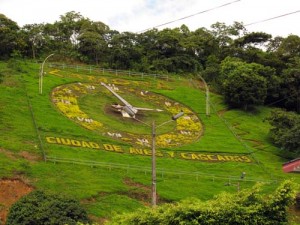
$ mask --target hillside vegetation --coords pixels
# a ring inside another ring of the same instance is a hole
[[[159,204],[194,197],[205,201],[224,191],[236,192],[238,183],[240,189],[246,189],[258,182],[265,183],[264,191],[269,192],[275,189],[281,181],[289,177],[299,182],[299,176],[283,173],[281,167],[286,160],[278,155],[282,152],[271,143],[268,134],[270,126],[264,119],[269,115],[271,108],[260,106],[249,112],[232,109],[228,109],[219,95],[210,93],[211,115],[205,116],[205,91],[201,82],[196,79],[191,79],[175,76],[168,80],[155,79],[151,77],[130,76],[94,70],[86,71],[78,69],[46,67],[43,85],[43,93],[39,95],[39,65],[28,61],[22,61],[19,70],[12,69],[5,63],[1,63],[1,72],[4,76],[0,91],[1,125],[0,177],[21,178],[37,189],[55,193],[59,193],[79,199],[91,215],[100,218],[109,218],[116,213],[130,212],[150,204],[151,174],[151,157],[143,151],[131,151],[127,149],[151,149],[115,139],[73,121],[60,111],[53,101],[52,95],[55,88],[62,85],[79,83],[97,86],[102,79],[109,83],[118,82],[120,87],[125,84],[138,84],[138,90],[147,90],[163,95],[195,112],[201,122],[202,132],[200,137],[196,140],[173,147],[163,146],[157,149],[165,155],[169,152],[169,157],[157,156],[157,185]],[[103,92],[93,94],[87,93],[79,99],[78,105],[92,118],[116,129],[124,130],[124,123],[128,126],[139,127],[137,133],[150,134],[151,128],[135,122],[129,122],[117,115],[103,110],[103,105],[110,104],[114,97],[102,97]],[[164,115],[150,114],[150,118],[162,122],[172,115]],[[174,130],[174,124],[164,128],[160,134]],[[124,93],[123,98],[134,101],[134,97]],[[74,139],[73,144],[63,144],[63,138],[67,142]],[[219,155],[218,161],[210,161],[215,155]],[[96,143],[102,147],[92,148],[91,143]],[[170,157],[170,154],[174,154],[185,157]],[[244,171],[246,175],[244,179],[239,178]],[[145,108],[153,105],[144,103]],[[245,156],[248,160],[240,160]]]

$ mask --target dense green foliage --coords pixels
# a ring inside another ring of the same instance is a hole
[[[22,47],[22,43],[19,42],[19,39],[18,34],[19,28],[17,24],[13,21],[8,18],[4,15],[0,13],[0,59],[7,58],[8,58],[13,51]]]
[[[259,74],[266,71],[262,69],[263,66],[255,63],[251,63],[251,64],[243,62],[237,59],[227,58],[222,61],[221,68],[221,76],[222,88],[224,95],[225,99],[231,106],[240,107],[247,109],[249,105],[258,105],[263,104],[265,99],[267,95],[267,79]]]
[[[13,66],[1,61],[0,68],[4,75],[3,83],[0,84],[0,131],[1,135],[0,172],[0,177],[13,177],[17,174],[22,174],[37,190],[47,190],[53,193],[61,193],[67,196],[71,196],[82,201],[89,214],[98,217],[109,219],[115,214],[135,211],[151,202],[149,196],[151,184],[151,157],[143,155],[127,154],[122,154],[102,149],[95,150],[86,148],[65,146],[47,143],[45,138],[49,136],[70,138],[76,140],[92,141],[102,144],[112,144],[126,148],[126,144],[85,129],[62,115],[55,107],[49,96],[55,87],[76,82],[88,83],[92,84],[94,79],[103,79],[130,82],[140,82],[140,88],[153,91],[180,102],[191,108],[194,112],[198,112],[202,122],[205,127],[205,132],[199,141],[179,147],[167,149],[175,152],[192,151],[196,154],[213,154],[217,153],[228,154],[248,155],[253,161],[252,163],[232,162],[210,163],[203,161],[157,157],[157,185],[160,205],[166,201],[177,201],[190,197],[194,197],[205,201],[222,192],[236,192],[236,186],[223,186],[228,181],[235,183],[244,170],[247,174],[240,186],[241,190],[251,187],[259,180],[268,183],[263,190],[269,193],[278,186],[277,182],[288,177],[294,177],[299,181],[299,176],[291,174],[283,174],[281,167],[285,159],[278,157],[279,149],[272,144],[268,137],[269,124],[262,120],[271,113],[269,108],[262,106],[253,111],[248,112],[235,109],[226,110],[222,96],[210,92],[211,116],[205,116],[205,93],[196,79],[187,79],[177,76],[173,76],[167,81],[148,77],[119,75],[93,70],[62,69],[55,74],[49,72],[57,69],[45,66],[44,89],[43,94],[38,94],[38,76],[40,64],[24,60],[19,62],[20,69]],[[80,105],[92,118],[102,120],[108,116],[104,112],[102,118],[97,118],[101,109],[97,103],[110,104],[115,98],[108,99],[100,97],[88,95],[80,100]],[[43,162],[42,157],[43,149],[48,157],[67,160],[64,163]],[[123,119],[116,116],[114,121],[116,128]],[[139,101],[132,96],[122,94],[131,101]],[[145,126],[143,132],[150,133],[149,127]],[[95,108],[91,109],[91,102],[95,102]],[[132,124],[133,129],[140,124]],[[40,144],[38,137],[38,133],[42,139]],[[235,137],[233,133],[238,134],[239,138]],[[158,133],[164,130],[158,128]],[[232,126],[230,130],[226,124]],[[36,129],[33,122],[37,124]]]
[[[0,32],[0,43],[1,49],[0,58],[7,58],[12,54],[16,52],[22,56],[37,59],[43,58],[52,53],[56,53],[52,60],[79,61],[87,63],[93,63],[108,68],[131,70],[150,73],[154,72],[165,73],[194,74],[201,73],[206,80],[214,85],[216,89],[221,88],[220,82],[223,75],[219,65],[226,57],[237,57],[243,62],[253,65],[252,72],[245,72],[239,76],[238,86],[228,91],[234,78],[229,75],[227,83],[223,85],[229,94],[232,90],[234,95],[241,85],[246,88],[239,96],[231,96],[227,99],[230,104],[245,106],[249,104],[275,104],[281,107],[300,112],[299,88],[299,60],[300,38],[295,35],[291,35],[286,38],[272,36],[262,32],[248,32],[242,23],[236,22],[229,26],[219,22],[211,25],[211,29],[201,28],[191,31],[184,25],[173,29],[167,28],[162,30],[152,29],[139,34],[130,32],[119,32],[111,29],[105,24],[99,21],[92,21],[78,13],[72,11],[60,16],[59,20],[52,24],[30,24],[20,27],[13,21],[3,15],[0,16],[1,27]],[[254,91],[242,85],[254,76],[247,86],[259,84]]]
[[[298,193],[296,197],[296,208],[299,209],[300,209],[300,193]]]
[[[293,185],[290,181],[284,181],[273,194],[267,197],[262,195],[259,191],[258,186],[250,190],[243,191],[236,194],[223,193],[212,200],[205,202],[195,199],[187,200],[174,204],[167,204],[153,209],[141,210],[137,212],[120,216],[116,218],[111,224],[134,225],[150,225],[154,224],[161,225],[166,225],[170,224],[174,225],[187,224],[199,225],[232,224],[237,224],[250,225],[254,224],[261,225],[287,224],[288,220],[287,208],[293,203],[296,194]]]
[[[300,115],[292,112],[288,112],[281,110],[273,110],[271,114],[268,118],[272,127],[270,131],[271,136],[275,144],[286,150],[287,150],[297,155],[300,153]]]
[[[201,28],[191,31],[184,25],[173,29],[167,28],[162,30],[152,29],[142,33],[120,32],[111,29],[105,24],[99,21],[92,21],[75,12],[68,12],[52,24],[30,24],[20,27],[4,15],[0,14],[0,59],[9,60],[5,63],[0,62],[0,156],[0,177],[23,174],[34,180],[37,188],[49,190],[56,193],[62,192],[77,199],[94,199],[86,202],[89,213],[101,217],[110,217],[114,213],[133,211],[151,201],[135,198],[150,185],[149,167],[151,162],[149,157],[111,152],[104,150],[93,150],[84,148],[50,144],[46,142],[46,137],[64,137],[79,140],[93,141],[102,144],[112,144],[126,148],[121,141],[117,141],[83,128],[61,115],[55,108],[49,97],[53,88],[67,83],[84,82],[91,82],[96,79],[118,79],[142,81],[140,88],[153,91],[185,104],[198,114],[205,129],[200,141],[180,147],[163,150],[186,151],[193,151],[197,154],[208,153],[243,154],[249,155],[254,162],[244,164],[239,162],[209,163],[205,162],[163,158],[157,159],[159,197],[168,201],[177,201],[191,196],[206,200],[225,189],[232,192],[236,189],[230,186],[224,187],[225,180],[236,179],[237,175],[246,170],[247,176],[242,188],[249,188],[259,179],[271,184],[266,188],[269,193],[277,184],[273,180],[282,179],[289,175],[282,173],[281,166],[285,159],[279,157],[281,151],[269,140],[268,131],[271,126],[263,121],[270,114],[270,109],[261,105],[282,107],[300,113],[300,37],[293,35],[286,37],[274,37],[262,32],[248,32],[242,24],[237,22],[229,26],[219,22],[212,25],[211,29]],[[109,73],[91,71],[65,70],[50,75],[50,68],[45,68],[44,95],[39,95],[37,90],[40,65],[22,59],[32,59],[36,62],[44,60],[47,55],[56,53],[49,61],[73,62],[95,64],[99,67],[153,73],[175,74],[168,82],[156,79],[136,77],[118,77]],[[299,115],[281,111],[272,115],[269,120],[272,126],[271,135],[275,144],[299,157]],[[111,124],[117,129],[121,128],[118,116],[109,119],[101,106],[110,104],[109,100],[98,95],[88,95],[79,99],[80,106],[91,118]],[[241,207],[254,213],[253,218],[259,220],[255,204],[251,207],[245,203],[250,200],[242,197],[225,194],[222,198],[228,198],[228,202],[217,199],[209,203],[196,201],[198,208],[205,210],[211,204],[224,215],[228,215],[215,205],[222,204],[230,212],[242,217],[237,201],[242,202]],[[76,165],[46,163],[42,162],[32,163],[22,156],[21,151],[26,151],[33,155],[44,154],[50,157],[61,158],[72,161]],[[191,75],[201,74],[209,84],[214,93],[210,94],[211,116],[205,117],[205,98],[201,83]],[[181,205],[164,206],[167,222],[167,212],[172,212],[180,217],[180,207],[188,207],[188,202]],[[266,202],[255,195],[244,192],[260,204],[270,205],[271,201]],[[254,110],[245,111],[229,108],[224,104],[224,100],[231,106],[247,109],[254,105]],[[79,164],[89,165],[91,161],[103,163],[100,167],[87,167]],[[264,216],[270,216],[276,225],[274,210],[270,209]],[[150,133],[149,128],[140,126],[136,130],[143,133]],[[125,183],[128,178],[137,183],[138,189]],[[131,125],[134,131],[136,124],[124,123],[122,127]],[[162,132],[171,128],[170,124],[157,132]],[[283,209],[283,214],[278,221],[287,219]],[[140,101],[133,96],[133,103]],[[230,209],[229,200],[234,203]],[[224,96],[214,94],[223,92]],[[147,211],[152,218],[152,212]]]
[[[282,83],[281,81],[279,92],[282,97],[284,100],[284,107],[290,110],[293,110],[299,113],[300,111],[300,57],[296,57],[289,63],[289,67],[287,69],[283,70],[281,77]]]
[[[43,192],[39,191],[35,191],[23,197],[11,207],[8,215],[7,222],[8,225],[56,225],[65,224],[74,225],[78,222],[82,222],[85,223],[89,222],[86,211],[81,207],[79,202],[73,199],[66,198],[56,194],[47,194]]]

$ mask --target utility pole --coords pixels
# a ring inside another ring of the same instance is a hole
[[[184,115],[184,112],[182,111],[177,114],[171,117],[171,120],[169,120],[157,126],[156,125],[154,120],[152,123],[152,207],[156,207],[157,203],[156,177],[156,128],[160,127],[168,123],[176,120]]]
[[[171,117],[171,119],[158,125],[157,126],[154,120],[152,123],[152,125],[146,123],[134,117],[132,118],[135,119],[137,121],[142,123],[143,124],[152,128],[151,134],[152,142],[152,147],[151,145],[152,151],[152,155],[151,153],[152,159],[151,158],[152,164],[152,169],[151,167],[152,173],[152,185],[151,189],[152,201],[152,207],[156,207],[157,203],[157,197],[156,178],[156,129],[166,124],[176,120],[184,115],[184,112],[182,111],[177,114]]]
[[[156,180],[156,148],[155,150],[156,142],[156,132],[155,121],[153,121],[152,124],[152,206],[156,206],[157,205],[157,201]]]

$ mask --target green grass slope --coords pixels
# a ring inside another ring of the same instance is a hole
[[[39,65],[22,61],[21,70],[17,71],[7,68],[7,64],[0,62],[0,72],[5,75],[0,87],[0,177],[26,177],[35,188],[71,196],[80,200],[92,216],[103,218],[108,218],[117,213],[127,212],[150,205],[151,175],[151,157],[147,155],[150,149],[109,137],[100,130],[89,129],[70,119],[58,109],[52,97],[53,92],[58,86],[77,84],[99,85],[99,81],[134,84],[141,90],[148,90],[184,105],[188,109],[196,113],[201,122],[203,130],[200,138],[192,142],[170,147],[163,146],[157,149],[166,157],[157,156],[157,187],[160,203],[179,200],[184,198],[195,197],[206,200],[223,191],[234,192],[238,190],[236,185],[239,181],[241,189],[250,187],[259,182],[265,182],[265,192],[274,190],[280,181],[287,178],[293,178],[299,182],[300,178],[296,175],[283,173],[281,167],[286,160],[278,156],[280,152],[268,139],[269,124],[263,120],[270,112],[271,108],[259,107],[255,111],[247,112],[227,109],[220,96],[210,93],[211,115],[205,116],[205,92],[198,81],[174,76],[169,81],[140,76],[128,76],[89,70],[47,68],[43,81],[43,93],[39,95]],[[115,98],[101,92],[79,96],[77,102],[83,112],[95,121],[99,121],[112,129],[150,136],[151,128],[135,121],[131,122],[110,111],[109,106]],[[172,114],[165,112],[158,115],[158,113],[142,114],[140,118],[150,125],[153,119],[159,124],[167,120]],[[157,103],[140,101],[134,94],[124,92],[122,96],[129,101],[142,107],[154,107]],[[226,160],[207,162],[208,156],[220,155],[221,159],[226,156],[249,157],[251,162],[240,162],[233,160]],[[174,131],[174,122],[157,129],[158,135]],[[56,138],[73,141],[74,146],[58,143]],[[95,143],[102,148],[91,148],[91,143]],[[246,172],[246,177],[240,181],[241,172]],[[130,147],[141,151],[130,152]],[[175,155],[184,157],[170,157],[171,153]],[[191,154],[195,158],[190,160]],[[206,159],[199,160],[202,156]]]

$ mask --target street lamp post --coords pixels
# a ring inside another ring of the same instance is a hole
[[[182,110],[181,112],[173,116],[172,116],[171,120],[169,120],[157,126],[156,125],[154,120],[152,123],[152,155],[152,189],[151,187],[152,193],[152,207],[155,207],[157,204],[157,197],[156,178],[156,129],[170,122],[175,121],[179,118],[184,115],[184,112]],[[149,124],[145,123],[144,122],[137,119],[136,120],[140,122],[141,122],[146,125],[149,126]]]
[[[47,56],[43,62],[41,66],[41,68],[39,76],[39,93],[42,94],[43,82],[43,81],[44,65],[47,59],[54,55],[55,54],[51,54]]]

